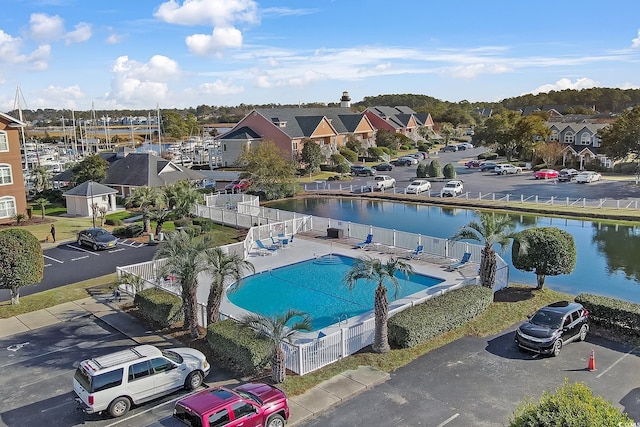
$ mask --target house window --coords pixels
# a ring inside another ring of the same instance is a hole
[[[0,185],[8,185],[13,183],[12,177],[11,166],[7,164],[0,164]]]
[[[582,145],[590,145],[591,141],[591,136],[588,132],[584,132],[581,134],[580,143]]]
[[[601,141],[599,136],[598,135],[594,135],[593,140],[593,147],[600,147],[600,141]]]
[[[564,142],[568,144],[573,144],[575,141],[575,135],[574,133],[569,131],[569,132],[566,133],[564,137]]]
[[[0,197],[0,218],[13,218],[17,214],[15,198],[13,197],[6,196],[4,197]]]
[[[292,150],[294,151],[298,151],[298,143],[296,142],[292,142]]]
[[[0,131],[0,151],[5,152],[9,151],[8,137],[6,132],[4,131]]]
[[[558,142],[559,140],[559,135],[557,131],[555,130],[553,130],[550,135],[549,140],[549,141],[554,142]]]
[[[226,152],[227,151],[227,147],[226,143],[224,144],[223,145],[223,151]]]

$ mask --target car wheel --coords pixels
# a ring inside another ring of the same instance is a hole
[[[201,386],[204,380],[202,373],[199,371],[192,371],[187,377],[185,383],[185,388],[188,390],[194,390]]]
[[[93,243],[92,245],[92,249],[95,251],[99,250],[98,249],[98,247],[96,243]]]
[[[554,357],[559,355],[562,348],[563,344],[561,339],[558,339],[554,344],[552,354]]]
[[[111,402],[108,408],[108,412],[110,416],[115,418],[120,417],[126,414],[129,410],[131,406],[131,403],[128,398],[124,397],[118,397]]]
[[[268,418],[266,425],[266,427],[283,427],[285,426],[285,422],[284,418],[280,415],[279,414],[275,414]]]
[[[583,324],[580,330],[579,337],[580,342],[585,340],[589,329],[588,325],[584,324],[584,326]]]

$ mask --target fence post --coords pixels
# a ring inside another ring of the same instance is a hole
[[[509,200],[510,194],[507,194],[506,197],[506,202],[509,203]]]
[[[586,208],[586,198],[581,199],[583,200],[583,208]]]
[[[569,206],[569,197],[567,197],[566,200],[566,206]]]
[[[344,328],[341,328],[341,351],[340,358],[342,358],[347,357],[344,355],[348,355],[348,346],[347,339],[348,335],[347,333],[348,329]]]
[[[538,195],[536,195],[535,198],[535,203],[538,204]]]
[[[300,375],[304,375],[305,371],[303,368],[303,359],[302,350],[300,346],[295,346],[295,347],[297,350],[298,362],[299,370],[298,374]]]

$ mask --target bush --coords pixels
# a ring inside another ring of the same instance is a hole
[[[118,218],[106,218],[105,220],[105,224],[107,225],[116,226],[120,226],[124,224],[123,220]]]
[[[174,221],[174,222],[176,229],[181,228],[185,228],[191,225],[192,223],[192,219],[190,218],[181,218]]]
[[[639,166],[637,162],[627,162],[623,163],[618,163],[614,165],[613,170],[614,172],[624,174],[636,174],[638,171]]]
[[[479,160],[496,160],[498,157],[498,153],[492,152],[486,152],[478,155],[477,158]]]
[[[462,326],[487,309],[493,300],[493,290],[482,286],[466,286],[460,289],[454,290],[403,311],[390,318],[388,322],[389,341],[391,345],[397,348],[410,348],[444,333]]]
[[[177,296],[158,288],[152,288],[143,290],[137,293],[134,298],[134,305],[138,308],[140,315],[163,328],[169,327],[174,325],[183,319],[182,300]]]
[[[193,218],[192,222],[194,226],[199,226],[201,231],[201,233],[207,233],[213,230],[215,226],[216,225],[214,221],[208,218],[200,217],[195,217],[197,218]]]
[[[131,238],[141,236],[143,233],[144,228],[142,224],[136,223],[129,225],[125,227],[124,232],[124,236],[128,238]]]
[[[342,148],[340,151],[340,154],[345,157],[344,158],[353,163],[357,162],[358,160],[358,156],[356,152],[346,148]]]
[[[428,175],[428,167],[427,165],[423,163],[419,163],[416,172],[416,176],[419,178],[426,178]]]
[[[384,149],[383,151],[381,147],[369,147],[368,150],[368,155],[376,161],[380,160],[384,155],[385,154]]]
[[[520,404],[514,413],[513,418],[510,422],[509,427],[548,426],[580,427],[589,426],[630,426],[634,425],[632,420],[609,402],[600,397],[594,396],[591,390],[583,383],[570,384],[566,378],[563,386],[556,389],[555,395],[545,390],[538,402],[527,402]]]
[[[428,176],[434,178],[439,177],[441,174],[441,167],[439,162],[436,158],[429,163],[428,170]]]
[[[616,333],[640,335],[640,304],[633,303],[613,298],[591,294],[581,293],[574,300],[583,305],[590,313],[589,318],[592,323]]]
[[[206,340],[214,356],[224,364],[230,368],[244,375],[253,375],[261,371],[268,363],[270,359],[270,343],[266,338],[256,337],[256,333],[252,330],[242,327],[233,320],[228,319],[214,323],[208,326]]]
[[[342,174],[349,174],[350,172],[350,165],[345,162],[339,164],[335,167],[335,171]]]
[[[455,179],[456,177],[456,171],[454,165],[451,163],[449,163],[444,166],[443,170],[443,174],[445,178],[450,179]]]

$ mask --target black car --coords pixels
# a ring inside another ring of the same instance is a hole
[[[558,181],[562,181],[566,182],[570,181],[576,177],[577,176],[579,172],[575,169],[563,169],[559,172],[558,177]]]
[[[409,159],[405,159],[399,158],[401,159],[393,160],[391,163],[396,166],[410,166],[412,163],[413,162]]]
[[[559,301],[544,307],[539,310],[517,329],[515,336],[515,341],[519,348],[537,353],[558,356],[564,344],[577,340],[584,341],[589,330],[588,320],[589,312],[579,303],[564,301]]]
[[[458,151],[458,146],[454,145],[446,145],[439,150],[442,152],[454,152]]]
[[[99,228],[92,228],[80,231],[77,237],[77,243],[79,246],[86,245],[90,247],[95,251],[101,249],[105,249],[116,246],[117,241],[118,239],[106,230],[98,227]]]
[[[389,163],[382,163],[377,165],[376,165],[372,168],[375,169],[377,171],[389,171],[393,170],[393,165]]]
[[[488,172],[493,172],[498,164],[494,162],[485,162],[479,165],[480,169],[483,172],[490,171]]]
[[[376,171],[370,167],[358,165],[354,165],[352,166],[351,167],[351,174],[355,176],[374,176],[376,173]]]

